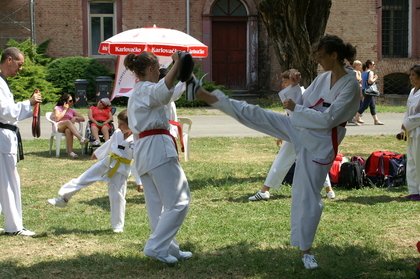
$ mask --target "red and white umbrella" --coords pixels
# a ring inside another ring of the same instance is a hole
[[[161,28],[155,27],[131,29],[115,35],[101,43],[99,47],[99,53],[103,54],[122,55],[126,55],[130,53],[138,54],[144,51],[149,51],[153,53],[157,56],[170,56],[177,51],[187,51],[195,58],[205,58],[208,54],[208,47],[193,37],[183,32],[173,29]]]
[[[116,76],[113,93],[111,99],[115,97],[122,96],[129,97],[136,81],[134,76],[131,71],[126,70],[123,64],[124,59],[126,55],[131,53],[138,54],[144,51],[148,51],[154,53],[157,57],[162,67],[168,67],[172,61],[170,56],[177,51],[186,51],[190,53],[193,58],[206,58],[208,54],[208,47],[193,37],[183,32],[173,29],[161,28],[154,26],[152,27],[140,28],[128,30],[113,36],[100,44],[98,52],[104,54],[118,55],[118,61],[116,65]]]

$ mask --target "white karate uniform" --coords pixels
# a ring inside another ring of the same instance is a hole
[[[295,161],[296,157],[296,153],[294,147],[292,143],[284,141],[271,166],[265,181],[264,185],[274,189],[278,189],[282,183],[289,170]],[[302,95],[305,90],[304,87],[294,86],[288,86],[287,89],[281,90],[278,94],[282,102],[287,99],[291,99],[297,104],[302,104],[303,100]],[[324,187],[330,187],[331,183],[328,174],[324,183]],[[290,110],[286,110],[288,115],[292,112]]]
[[[352,117],[357,111],[359,104],[358,94],[359,87],[353,71],[340,78],[331,89],[331,72],[329,71],[318,76],[306,90],[303,96],[303,105],[297,104],[294,110],[289,117],[281,114],[260,108],[242,101],[231,100],[217,89],[213,92],[219,100],[212,105],[238,120],[241,123],[251,128],[274,137],[288,141],[294,144],[296,155],[296,166],[292,189],[291,228],[291,244],[298,247],[303,251],[311,248],[322,212],[323,206],[320,193],[325,179],[335,157],[333,142],[340,143],[344,137],[346,129],[340,125]]]
[[[168,119],[171,120],[178,122],[178,120],[175,101],[179,99],[182,95],[182,94],[185,90],[185,86],[186,87],[184,82],[177,82],[179,83],[175,86],[173,96],[172,96],[170,104],[166,105],[167,106],[165,109]],[[137,186],[138,185],[142,185],[142,181],[141,180],[140,175],[137,174],[137,171],[134,164],[132,166],[132,171],[131,173],[135,180]],[[178,127],[175,125],[170,124],[170,132],[173,137],[178,138],[179,138]]]
[[[114,154],[118,156],[131,161],[133,157],[133,135],[131,135],[125,140],[121,130],[117,129],[113,134],[108,141],[107,141],[93,152],[98,159],[98,161],[77,178],[70,181],[62,186],[58,192],[59,195],[65,199],[68,200],[79,191],[97,181],[103,181],[108,183],[108,191],[110,203],[111,219],[111,225],[113,229],[123,229],[124,227],[126,200],[125,200],[127,185],[127,179],[130,173],[131,168],[131,164],[126,164],[121,162],[118,167],[118,161],[112,158],[110,154]],[[111,178],[107,176],[115,166],[116,171]]]
[[[403,124],[408,132],[407,158],[406,175],[409,194],[420,194],[420,89],[415,91],[414,87],[411,91],[407,100],[407,110],[404,115]]]
[[[163,78],[158,83],[148,82],[137,82],[128,103],[128,114],[129,126],[135,136],[134,159],[135,167],[143,182],[146,203],[151,229],[151,234],[144,248],[145,254],[156,257],[165,257],[169,255],[176,256],[179,252],[179,248],[175,240],[175,236],[183,222],[188,211],[190,200],[190,193],[186,177],[178,159],[178,154],[172,137],[165,134],[159,134],[138,138],[140,132],[156,129],[170,130],[168,115],[169,104],[173,101],[173,90],[168,89]]]
[[[4,216],[5,226],[5,232],[16,232],[23,229],[22,212],[21,198],[20,179],[17,169],[17,149],[18,143],[16,134],[11,130],[0,128],[0,202]],[[29,100],[15,103],[14,98],[7,84],[3,78],[0,78],[0,122],[4,124],[17,125],[18,121],[32,117],[32,108]]]

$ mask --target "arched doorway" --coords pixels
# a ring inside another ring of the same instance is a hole
[[[247,11],[244,5],[238,0],[219,0],[214,2],[211,8],[212,42],[212,78],[218,84],[224,84],[228,89],[239,90],[246,89],[247,85],[247,19]]]

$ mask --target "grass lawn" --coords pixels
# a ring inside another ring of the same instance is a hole
[[[420,240],[419,203],[400,199],[407,194],[407,187],[389,189],[368,187],[357,190],[335,189],[337,196],[335,200],[323,199],[325,207],[312,252],[316,254],[320,269],[309,271],[304,269],[298,251],[289,245],[290,227],[290,185],[272,192],[273,198],[267,202],[248,202],[248,197],[261,187],[271,163],[278,150],[273,139],[268,137],[251,138],[192,138],[191,143],[191,161],[182,163],[189,181],[192,195],[192,201],[189,213],[177,237],[181,247],[194,253],[194,258],[171,267],[146,257],[141,252],[149,233],[147,217],[143,195],[135,191],[134,183],[130,182],[127,197],[126,226],[123,234],[113,234],[110,228],[109,206],[106,184],[97,183],[75,195],[66,208],[56,208],[48,204],[46,200],[57,195],[58,188],[70,179],[79,175],[93,163],[86,156],[73,160],[66,157],[49,157],[47,140],[24,141],[25,159],[17,165],[21,176],[24,226],[39,233],[36,238],[0,236],[0,278],[268,278],[415,278],[415,266],[420,259],[415,247],[416,242]],[[373,150],[389,150],[404,153],[406,144],[397,141],[391,136],[348,136],[339,150],[346,155],[360,155],[366,158]],[[0,216],[0,225],[4,218]]]

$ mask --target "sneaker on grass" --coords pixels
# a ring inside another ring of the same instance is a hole
[[[318,265],[316,260],[314,256],[315,255],[308,254],[304,254],[303,259],[302,257],[303,264],[304,262],[304,267],[307,269],[313,269],[318,268]]]
[[[67,206],[68,201],[66,200],[62,197],[56,197],[58,198],[54,198],[48,199],[48,203],[57,207],[61,207],[62,208]]]
[[[249,201],[254,201],[267,200],[270,198],[270,194],[269,191],[261,192],[263,191],[259,191],[254,195],[249,197]]]
[[[329,200],[330,199],[335,199],[336,196],[334,191],[332,190],[328,192],[326,193],[328,194],[326,194]]]
[[[24,228],[22,230],[15,232],[5,232],[5,235],[14,236],[24,236],[31,237],[36,235],[36,233],[32,231],[28,230]]]

